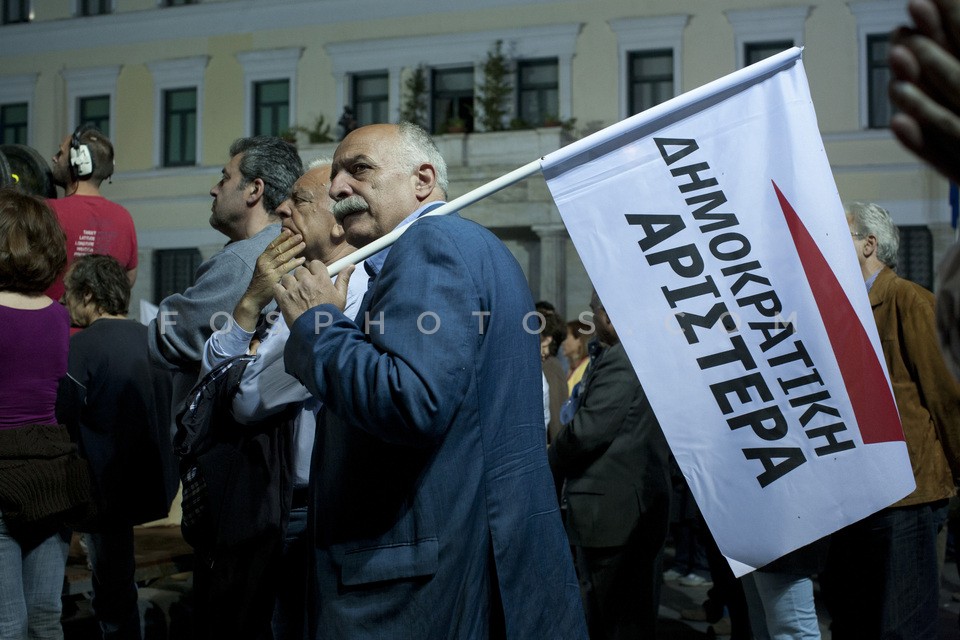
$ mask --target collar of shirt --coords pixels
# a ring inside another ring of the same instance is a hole
[[[367,258],[364,262],[364,268],[371,278],[375,278],[381,269],[386,259],[390,249],[389,245],[377,253]],[[402,228],[412,223],[421,216],[445,203],[441,201],[434,201],[420,207],[413,212],[399,223],[396,228]]]
[[[876,272],[868,278],[865,282],[866,288],[868,292],[869,292],[882,269]]]

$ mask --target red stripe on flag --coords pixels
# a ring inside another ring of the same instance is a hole
[[[837,279],[812,237],[776,184],[772,181],[774,187],[837,360],[860,430],[863,443],[868,444],[905,440],[894,401],[882,368],[864,328]]]

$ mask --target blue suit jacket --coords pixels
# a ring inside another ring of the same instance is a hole
[[[326,418],[318,428],[311,477],[317,572],[309,602],[312,637],[365,638],[488,638],[504,627],[510,638],[586,638],[579,593],[545,455],[538,337],[525,329],[524,318],[533,308],[528,286],[516,261],[500,241],[483,227],[453,215],[420,219],[393,245],[378,277],[372,281],[356,324],[328,304],[312,309],[294,323],[285,351],[286,367],[326,404]],[[333,325],[315,330],[317,312],[334,314]],[[363,330],[367,316],[371,322],[367,335]]]

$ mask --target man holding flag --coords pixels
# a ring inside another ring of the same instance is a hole
[[[326,406],[318,428],[311,477],[310,521],[315,559],[308,602],[310,637],[469,638],[584,638],[586,634],[578,587],[560,518],[544,448],[541,373],[536,325],[525,328],[534,308],[523,273],[505,246],[487,230],[456,215],[423,215],[446,198],[446,165],[429,136],[416,125],[366,126],[348,134],[335,152],[330,193],[337,202],[333,210],[352,245],[361,247],[405,224],[410,228],[394,245],[365,260],[371,281],[355,323],[342,314],[350,271],[343,272],[334,287],[323,264],[314,261],[282,279],[274,292],[291,332],[284,355],[287,368]]]

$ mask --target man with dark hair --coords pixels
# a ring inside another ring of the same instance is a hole
[[[215,329],[221,328],[242,295],[253,274],[257,258],[281,230],[276,210],[302,172],[302,163],[295,147],[277,137],[258,136],[236,140],[230,147],[231,158],[222,171],[222,177],[209,192],[213,199],[210,225],[228,237],[228,243],[198,268],[194,284],[184,292],[169,296],[160,303],[158,316],[150,325],[148,335],[150,353],[153,361],[176,371],[174,378],[173,418],[182,409],[181,404],[198,378],[204,344]]]
[[[60,382],[57,406],[57,419],[68,427],[90,469],[98,507],[96,521],[84,523],[93,574],[93,609],[104,638],[130,639],[142,636],[136,589],[133,526],[166,517],[178,483],[169,436],[170,373],[150,365],[146,344],[147,327],[127,317],[131,289],[124,269],[111,255],[80,256],[66,273],[64,299],[74,325],[86,328],[71,338],[67,374]]]
[[[64,198],[47,200],[55,212],[65,232],[68,265],[81,255],[102,254],[114,256],[124,268],[131,286],[135,282],[138,262],[137,239],[133,221],[128,210],[100,195],[100,184],[114,173],[114,152],[112,143],[96,128],[82,125],[72,134],[65,137],[52,161],[52,175],[55,183],[64,189]],[[50,297],[58,301],[64,291],[62,275],[45,293]]]
[[[157,318],[151,323],[148,333],[149,352],[153,361],[175,371],[172,410],[174,421],[199,376],[204,345],[215,330],[223,328],[252,278],[258,258],[281,231],[277,209],[303,171],[302,162],[294,146],[277,137],[259,136],[236,140],[230,147],[230,160],[222,170],[222,177],[211,189],[212,202],[210,225],[228,237],[228,244],[199,267],[194,284],[181,294],[173,294],[160,303]],[[211,626],[223,619],[220,596],[226,587],[238,586],[246,594],[255,592],[257,577],[251,566],[264,558],[255,546],[247,551],[230,550],[216,557],[206,550],[197,552],[194,573],[195,623],[198,637],[209,637]],[[246,637],[261,637],[269,632],[268,616],[267,626],[245,629]],[[248,608],[244,600],[236,600],[241,608]]]

